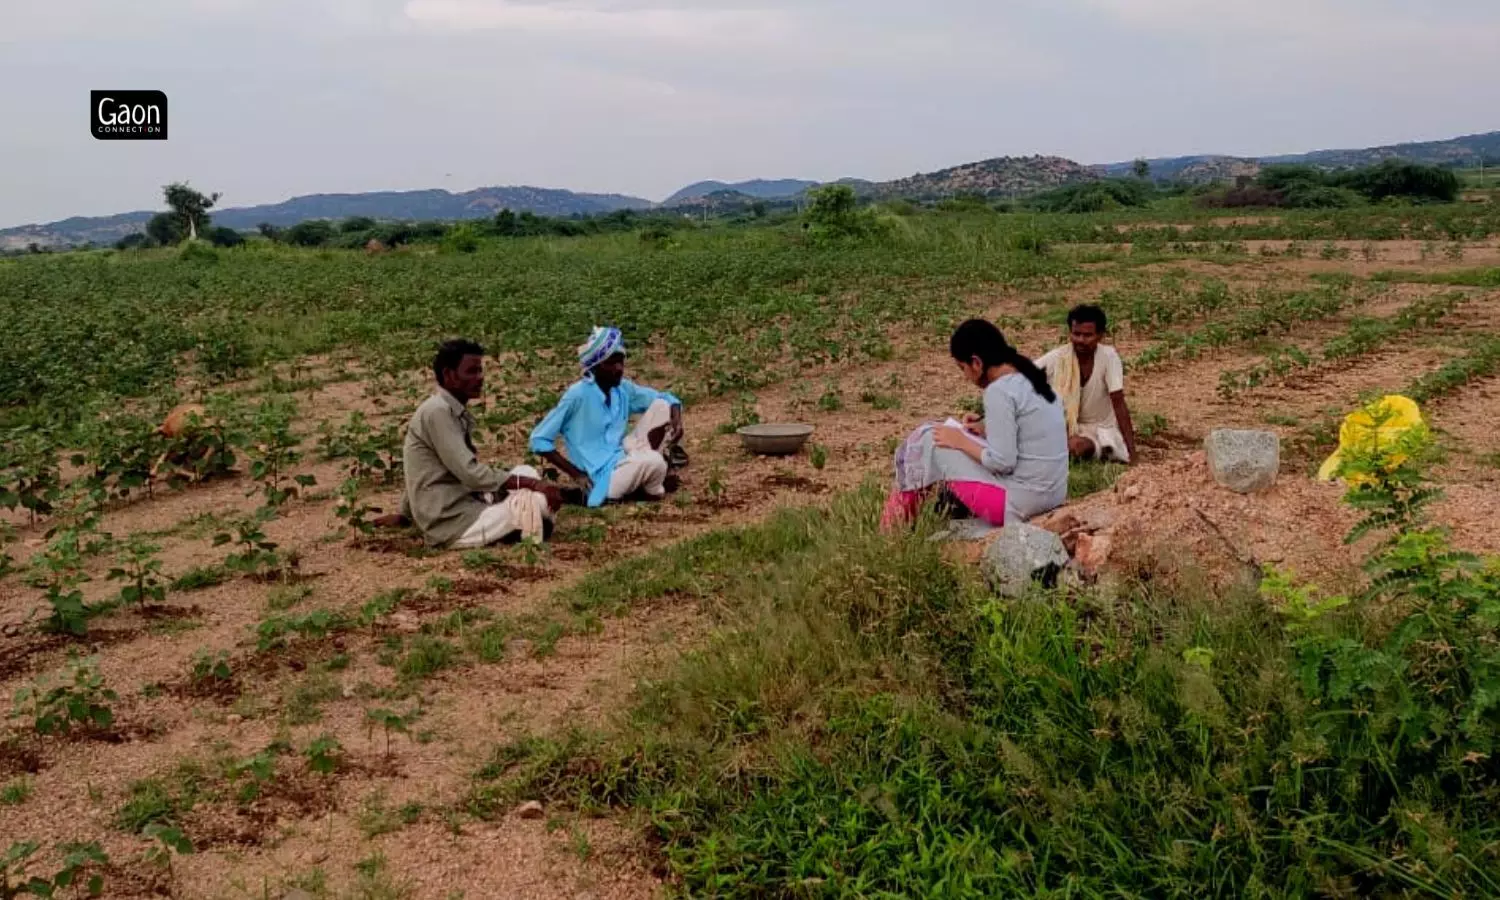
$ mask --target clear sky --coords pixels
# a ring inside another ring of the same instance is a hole
[[[631,194],[658,200],[692,180],[773,177],[888,179],[998,155],[1057,154],[1087,163],[1210,152],[1256,155],[1429,139],[1500,129],[1500,0],[524,0],[0,0],[0,226],[159,207],[161,186],[176,179],[222,194],[221,207],[268,203],[307,193],[521,184]],[[96,142],[88,132],[90,89],[161,89],[169,95],[170,134],[167,142]]]

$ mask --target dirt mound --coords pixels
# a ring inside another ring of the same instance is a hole
[[[1084,573],[1095,575],[1132,569],[1145,564],[1195,567],[1221,586],[1257,577],[1268,569],[1282,569],[1331,588],[1346,587],[1358,572],[1359,550],[1344,545],[1343,538],[1356,518],[1340,501],[1342,489],[1283,471],[1274,487],[1263,493],[1242,496],[1213,482],[1203,452],[1161,463],[1142,465],[1122,476],[1112,489],[1075,501],[1033,523],[1059,534]]]

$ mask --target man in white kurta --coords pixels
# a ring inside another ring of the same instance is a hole
[[[1100,343],[1107,330],[1107,320],[1101,307],[1086,304],[1075,307],[1068,315],[1070,343],[1050,351],[1037,360],[1037,365],[1045,371],[1052,386],[1064,403],[1068,428],[1070,456],[1079,459],[1095,459],[1129,463],[1135,455],[1135,438],[1133,425],[1125,399],[1123,363],[1117,351],[1111,346]]]

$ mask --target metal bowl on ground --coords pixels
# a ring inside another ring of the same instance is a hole
[[[745,449],[752,454],[778,456],[795,454],[814,431],[814,426],[801,424],[781,424],[771,423],[745,426],[736,430]]]

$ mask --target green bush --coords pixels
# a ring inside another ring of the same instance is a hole
[[[368,232],[374,230],[377,226],[376,221],[370,217],[362,216],[356,216],[345,219],[339,226],[339,231],[344,234]]]
[[[1377,165],[1333,175],[1333,183],[1357,192],[1373,201],[1379,201],[1390,197],[1453,203],[1458,197],[1461,185],[1458,176],[1450,169],[1437,166],[1424,165],[1402,160],[1386,160]]]
[[[1045,212],[1070,213],[1089,213],[1121,208],[1142,207],[1150,204],[1155,198],[1156,192],[1150,182],[1140,179],[1106,179],[1097,181],[1065,186],[1036,196],[1027,201],[1028,207]]]
[[[240,232],[234,229],[222,226],[215,226],[204,235],[215,247],[228,248],[236,247],[244,244],[246,239]]]
[[[332,223],[322,220],[308,220],[297,224],[280,233],[280,238],[283,242],[304,247],[315,247],[322,246],[330,242],[335,232]]]
[[[860,209],[855,191],[850,186],[834,184],[809,190],[810,201],[804,216],[804,226],[814,243],[826,243],[870,237],[882,233],[885,229],[870,209]]]
[[[475,253],[480,247],[480,238],[477,229],[467,224],[453,226],[444,236],[440,244],[440,252],[447,253]]]

